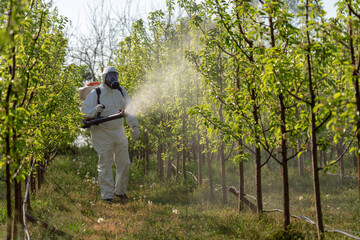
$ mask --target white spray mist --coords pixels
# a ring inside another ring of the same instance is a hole
[[[167,61],[167,65],[160,68],[153,72],[149,73],[146,77],[146,82],[137,89],[132,97],[132,101],[137,114],[149,114],[156,105],[156,111],[163,110],[162,106],[166,104],[173,103],[175,104],[178,98],[188,95],[188,91],[194,91],[194,85],[199,81],[197,73],[195,71],[187,61],[178,57]]]

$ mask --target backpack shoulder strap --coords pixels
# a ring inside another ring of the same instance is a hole
[[[119,86],[118,89],[124,98],[125,98],[122,90],[121,86]]]
[[[123,93],[122,87],[120,86],[119,85],[118,89],[123,97],[124,99],[124,108],[126,108],[126,99]]]
[[[100,98],[101,90],[98,86],[97,88],[95,88],[97,95],[97,103],[100,104]],[[124,98],[126,97],[124,95],[122,89],[119,85],[118,89]]]
[[[101,90],[98,86],[97,88],[95,88],[97,95],[97,103],[100,104],[100,98]]]
[[[100,104],[100,98],[101,90],[98,86],[97,88],[95,88],[97,95],[97,104]],[[100,117],[101,113],[99,112],[98,111],[97,117]]]

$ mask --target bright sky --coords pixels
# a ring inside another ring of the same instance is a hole
[[[331,17],[335,17],[336,15],[336,10],[335,6],[334,6],[337,1],[338,0],[323,0],[324,6],[323,4],[325,11],[326,11],[328,16]]]
[[[88,9],[89,11],[89,5],[94,6],[96,2],[99,2],[99,0],[55,0],[55,5],[58,6],[59,11],[60,15],[68,17],[72,22],[73,26],[77,26],[82,29],[86,28],[87,14]],[[105,3],[110,3],[112,9],[122,12],[124,11],[124,7],[128,6],[127,2],[131,2],[130,15],[139,18],[145,18],[149,12],[160,9],[164,9],[166,5],[166,0],[104,0]],[[332,17],[336,15],[334,5],[337,0],[323,0],[324,5],[325,9],[328,13],[328,17]]]
[[[73,26],[77,26],[80,28],[86,28],[86,22],[88,18],[89,6],[92,7],[98,5],[96,4],[102,0],[54,0],[55,5],[58,7],[60,15],[66,16],[72,22]],[[118,12],[123,13],[124,11],[128,11],[128,9],[123,9],[126,7],[131,6],[130,15],[136,17],[136,19],[142,18],[146,17],[149,12],[156,10],[163,9],[166,5],[166,0],[104,0],[105,5],[111,4],[111,9]]]

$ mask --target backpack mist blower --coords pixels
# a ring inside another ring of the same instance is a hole
[[[112,115],[110,115],[106,117],[101,117],[101,116],[94,118],[89,119],[85,119],[81,122],[83,122],[83,126],[80,128],[88,128],[93,125],[97,125],[104,122],[110,121],[116,119],[118,119],[126,117],[126,116],[123,110],[120,110],[119,112]]]
[[[116,113],[112,115],[110,115],[106,117],[101,117],[100,114],[96,117],[94,118],[87,118],[83,120],[82,119],[83,126],[80,128],[88,128],[92,126],[93,125],[97,125],[101,123],[109,121],[126,117],[125,112],[121,109]],[[97,103],[100,104],[100,97],[101,91],[99,87],[100,83],[98,82],[90,82],[84,87],[78,89],[78,91],[79,95],[82,100],[85,100],[90,91],[94,90],[95,88],[97,95]],[[120,86],[116,89],[118,89],[124,98],[125,99],[123,92],[121,87]]]

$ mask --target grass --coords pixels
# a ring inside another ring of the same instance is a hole
[[[305,221],[292,219],[289,231],[284,232],[282,225],[282,213],[275,213],[253,214],[248,211],[239,214],[236,210],[236,198],[228,193],[228,203],[225,207],[221,205],[221,192],[217,192],[215,201],[210,203],[207,180],[201,187],[197,187],[195,181],[189,177],[186,181],[174,178],[164,181],[159,181],[154,170],[146,176],[142,173],[141,162],[134,162],[131,167],[128,194],[131,198],[125,202],[117,199],[111,204],[103,202],[100,198],[100,194],[97,179],[97,154],[91,149],[79,149],[74,152],[70,152],[59,156],[50,164],[46,174],[45,182],[32,198],[32,216],[70,235],[75,239],[202,239],[316,239],[316,228]],[[322,174],[321,178],[323,211],[325,224],[334,228],[342,229],[359,236],[360,216],[357,189],[350,180],[341,187],[335,187],[340,183],[336,177]],[[305,215],[315,220],[311,179],[310,174],[303,178],[298,178],[295,170],[291,170],[290,186],[291,190],[291,213],[297,215]],[[280,169],[276,165],[263,169],[263,185],[265,209],[282,208],[282,202]],[[28,223],[32,239],[69,239],[69,237],[53,233],[38,224]],[[246,163],[246,192],[255,196],[253,173],[253,163]],[[234,164],[228,162],[228,185],[236,186],[237,178]],[[2,240],[1,232],[5,232],[5,201],[0,201],[0,237]],[[334,233],[325,233],[326,239],[346,239],[341,235]],[[196,172],[196,166],[194,162],[189,164],[190,171]],[[215,173],[215,179],[220,173]]]

